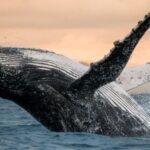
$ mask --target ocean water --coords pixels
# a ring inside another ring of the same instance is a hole
[[[85,133],[63,133],[51,132],[48,130],[35,120],[27,113],[21,108],[12,102],[5,100],[0,99],[0,150],[120,150],[118,149],[127,150],[150,150],[150,138],[148,137],[111,137]],[[143,95],[142,97],[144,99],[145,99]],[[140,104],[143,105],[143,103]]]

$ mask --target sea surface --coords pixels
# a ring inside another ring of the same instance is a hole
[[[0,99],[0,150],[121,150],[119,149],[126,150],[150,150],[150,137],[111,137],[98,135],[94,134],[80,133],[63,133],[51,132],[49,131],[34,119],[26,112],[21,108],[12,102],[11,102],[7,100]],[[150,104],[149,102],[150,98],[146,95],[142,95],[140,98],[140,96],[136,97],[138,101],[141,105],[146,106],[146,111],[150,110],[148,107],[150,108],[150,106],[146,105],[146,103]]]

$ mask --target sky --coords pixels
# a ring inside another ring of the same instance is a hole
[[[110,50],[113,46],[114,41],[123,39],[131,30],[137,23],[138,21],[143,19],[144,15],[150,12],[150,0],[12,0],[14,1],[6,0],[1,0],[0,7],[0,46],[22,47],[37,48],[49,50],[69,57],[77,61],[84,62],[88,63],[97,61],[104,57]],[[136,48],[127,66],[134,66],[143,64],[150,61],[150,29],[142,39]]]

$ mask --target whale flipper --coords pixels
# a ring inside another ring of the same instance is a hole
[[[141,38],[148,29],[149,29],[150,25],[150,14],[149,14],[145,16],[144,20],[139,22],[138,24],[127,37],[125,37],[123,41],[119,42],[120,41],[115,42],[115,47],[113,48],[108,56],[98,62],[94,63],[92,63],[90,69],[81,77],[75,81],[69,86],[68,91],[72,92],[70,93],[75,93],[80,95],[90,93],[92,93],[96,91],[96,89],[110,82],[115,80],[120,74],[127,63],[135,47]]]

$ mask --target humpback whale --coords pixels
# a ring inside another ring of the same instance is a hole
[[[144,17],[143,21],[140,21],[136,27],[121,41],[114,42],[114,47],[107,56],[103,59],[95,63],[91,63],[90,67],[85,66],[66,57],[49,51],[44,50],[23,48],[0,47],[0,97],[11,100],[23,108],[46,127],[50,130],[60,132],[62,131],[67,132],[86,132],[112,136],[142,136],[150,133],[150,117],[134,100],[131,96],[130,96],[114,82],[115,80],[120,74],[127,63],[135,47],[141,38],[150,26],[150,13]]]

